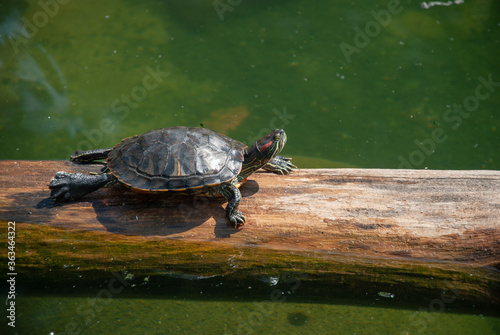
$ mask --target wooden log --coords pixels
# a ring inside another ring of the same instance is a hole
[[[79,172],[99,172],[101,165],[79,165],[66,161],[0,161],[0,220],[16,222],[18,267],[27,273],[38,272],[48,278],[74,277],[74,272],[96,270],[109,271],[132,270],[145,275],[153,273],[184,273],[205,276],[225,274],[236,276],[271,274],[286,271],[299,271],[326,284],[347,280],[369,283],[378,282],[379,286],[400,284],[416,292],[432,289],[439,290],[450,282],[465,300],[500,304],[500,230],[498,220],[500,213],[500,171],[453,171],[354,169],[300,169],[287,177],[263,172],[255,173],[241,189],[243,197],[240,208],[248,220],[242,229],[236,229],[226,223],[224,199],[184,196],[175,193],[149,194],[134,192],[120,185],[99,190],[76,202],[56,206],[48,197],[48,184],[56,171]]]

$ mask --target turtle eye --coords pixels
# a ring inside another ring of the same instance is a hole
[[[280,135],[278,134],[277,133],[274,137],[274,140],[277,141],[280,139]]]

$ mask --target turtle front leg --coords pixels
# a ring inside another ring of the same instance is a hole
[[[280,156],[276,156],[276,157],[266,164],[263,167],[264,170],[272,172],[279,174],[286,175],[293,171],[291,170],[294,168],[298,168],[292,163],[291,162],[291,158],[287,157]]]
[[[225,183],[220,185],[218,189],[218,193],[225,197],[228,202],[226,209],[226,215],[230,222],[234,224],[235,228],[244,225],[245,219],[244,214],[237,209],[241,200],[241,194],[238,188],[234,184],[230,183]]]
[[[75,173],[71,174],[63,171],[58,171],[49,184],[51,198],[58,202],[63,202],[76,200],[102,187],[115,183],[117,180],[115,176],[107,173],[94,175],[79,173]]]

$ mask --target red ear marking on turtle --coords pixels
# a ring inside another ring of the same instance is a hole
[[[270,141],[266,143],[259,148],[260,151],[262,152],[266,150],[272,143],[272,141]]]

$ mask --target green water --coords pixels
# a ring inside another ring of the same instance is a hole
[[[0,109],[0,159],[64,159],[76,149],[111,146],[123,138],[155,128],[179,125],[204,125],[249,143],[272,127],[285,127],[289,140],[285,152],[305,167],[353,166],[387,168],[408,167],[438,169],[500,169],[499,129],[500,71],[498,60],[500,45],[500,5],[493,0],[467,1],[463,4],[422,9],[418,1],[403,1],[397,5],[383,1],[237,1],[219,17],[212,0],[141,1],[71,1],[50,8],[49,14],[34,1],[2,2]],[[487,89],[479,78],[494,81]],[[157,80],[150,76],[151,71],[158,73]],[[463,105],[461,112],[453,105]]]
[[[74,150],[112,146],[123,138],[157,128],[182,125],[210,127],[249,144],[272,128],[285,128],[289,139],[283,153],[293,158],[298,167],[346,167],[457,169],[500,169],[500,68],[498,64],[500,45],[500,2],[492,0],[480,0],[423,9],[418,1],[266,1],[262,0],[88,1],[79,0],[11,1],[0,1],[0,159],[66,159]],[[21,313],[18,334],[61,334],[69,322],[75,321],[82,334],[105,334],[112,326],[116,333],[145,334],[177,333],[182,334],[499,334],[500,319],[473,314],[426,313],[429,301],[407,309],[363,306],[350,303],[328,304],[289,299],[258,319],[253,300],[267,299],[257,296],[239,300],[236,288],[232,300],[177,299],[172,295],[159,299],[117,295],[88,323],[75,309],[100,291],[89,287],[77,296],[59,296],[54,288],[41,297],[24,291],[19,300]],[[249,314],[257,317],[250,328],[237,328],[248,323]]]
[[[243,281],[231,279],[225,276],[203,277],[170,275],[158,272],[156,277],[135,277],[131,273],[125,278],[109,273],[107,280],[87,280],[75,279],[73,283],[40,283],[41,288],[33,288],[29,294],[19,294],[17,311],[16,330],[18,334],[108,334],[112,328],[114,334],[219,334],[223,335],[262,334],[430,334],[471,334],[492,335],[500,333],[500,319],[493,317],[495,312],[459,308],[461,298],[452,294],[438,294],[411,301],[401,299],[399,292],[376,294],[376,283],[367,285],[356,298],[349,292],[340,291],[335,287],[318,289],[302,275],[289,273],[278,276],[248,278]]]
[[[20,334],[49,334],[52,330],[57,334],[57,330],[66,329],[84,334],[109,334],[112,328],[114,334],[219,334],[223,335],[238,334],[393,334],[470,334],[493,335],[500,333],[500,325],[497,319],[478,315],[431,313],[424,311],[407,310],[344,305],[309,303],[272,304],[265,301],[246,302],[236,301],[206,301],[155,299],[118,299],[107,301],[105,305],[98,305],[99,311],[93,310],[90,304],[94,297],[79,298],[57,297],[35,297],[28,300],[31,306],[24,316],[35,323],[36,327],[23,325],[19,327]],[[75,312],[78,307],[82,312],[82,316]],[[42,315],[39,310],[47,310]]]

